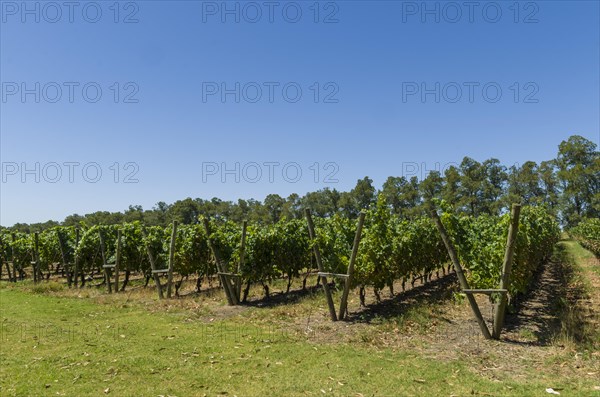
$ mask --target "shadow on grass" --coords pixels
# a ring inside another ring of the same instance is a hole
[[[297,303],[306,298],[314,296],[316,294],[322,294],[323,289],[321,285],[315,285],[309,286],[303,289],[293,289],[288,292],[282,292],[270,293],[269,297],[254,298],[250,298],[242,305],[253,307],[268,308]]]
[[[369,323],[373,320],[389,319],[397,317],[405,313],[417,304],[432,304],[452,298],[453,288],[457,283],[456,275],[452,273],[418,286],[412,287],[408,286],[407,290],[396,294],[391,298],[383,299],[379,302],[368,304],[357,312],[350,311],[345,321],[352,323]],[[269,297],[249,299],[244,305],[255,307],[267,308],[297,303],[304,299],[323,294],[322,285],[312,285],[302,289],[294,289],[287,292],[271,293]],[[334,295],[335,309],[339,309],[340,293]],[[335,283],[329,283],[331,290],[336,291]],[[338,284],[337,289],[339,293],[344,286]]]
[[[563,244],[559,243],[555,247],[552,259],[541,265],[533,278],[533,282],[527,293],[517,298],[512,310],[506,315],[504,330],[510,333],[527,332],[533,334],[536,340],[525,342],[504,337],[503,340],[509,343],[542,346],[547,346],[567,339],[576,343],[586,342],[586,320],[582,308],[578,303],[579,298],[586,295],[584,285],[575,282],[576,273],[573,267],[573,259]]]
[[[367,304],[362,310],[355,312],[349,312],[346,321],[353,323],[370,323],[374,321],[394,319],[405,314],[414,309],[416,305],[423,306],[433,305],[452,298],[452,294],[457,284],[456,274],[452,273],[436,279],[395,294],[392,298],[382,300],[371,304]]]

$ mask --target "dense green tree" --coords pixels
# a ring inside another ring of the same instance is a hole
[[[427,177],[420,183],[419,188],[420,194],[424,201],[430,201],[435,198],[441,198],[441,195],[443,187],[443,179],[441,176],[439,171],[431,171]]]
[[[519,202],[527,205],[540,204],[543,202],[543,190],[540,184],[540,176],[537,164],[532,161],[527,161],[521,166],[515,165],[511,167],[509,178],[508,201],[507,206],[511,203]]]
[[[188,197],[186,199],[177,201],[170,206],[168,212],[167,218],[171,221],[172,220],[176,220],[182,224],[192,224],[197,222],[198,217],[201,213],[198,202]]]
[[[264,205],[269,215],[269,221],[272,223],[276,223],[280,220],[283,213],[286,200],[277,194],[270,194],[266,196],[264,201]]]
[[[454,207],[459,203],[461,198],[460,193],[460,186],[461,176],[459,170],[454,166],[450,166],[444,173],[444,183],[441,194],[443,200]]]
[[[600,217],[599,201],[600,185],[600,155],[596,144],[578,135],[574,135],[560,144],[556,161],[558,169],[557,175],[562,189],[561,210],[563,221],[569,225],[576,225],[582,217]]]
[[[409,181],[404,177],[391,176],[385,181],[380,192],[383,201],[392,213],[405,220],[412,220],[423,214],[423,201],[435,197],[441,198],[457,210],[476,216],[486,214],[497,215],[507,211],[514,202],[535,205],[544,205],[554,214],[559,216],[565,226],[574,226],[583,218],[600,218],[600,155],[596,144],[578,135],[573,135],[559,145],[557,158],[542,162],[538,165],[533,160],[508,168],[494,158],[479,162],[466,156],[458,167],[452,166],[445,170],[443,176],[438,172],[432,172],[421,181],[414,175]],[[123,212],[98,211],[84,215],[75,214],[67,216],[61,224],[65,226],[79,226],[110,225],[139,221],[149,226],[166,226],[175,219],[184,224],[196,224],[200,215],[208,216],[219,222],[231,221],[234,225],[246,220],[253,224],[265,225],[276,223],[282,219],[302,219],[304,209],[309,208],[318,217],[332,217],[338,214],[354,219],[361,210],[372,208],[376,197],[373,181],[368,177],[358,180],[353,190],[343,192],[328,188],[306,193],[303,197],[294,192],[285,199],[277,194],[269,194],[263,202],[253,199],[239,199],[235,202],[225,201],[215,197],[211,199],[189,198],[170,204],[160,201],[151,210],[144,210],[141,206],[131,205]],[[10,230],[29,233],[48,229],[58,225],[54,220],[42,223],[16,224]]]
[[[373,181],[368,177],[364,177],[363,179],[359,179],[355,187],[349,192],[345,192],[341,193],[339,201],[339,207],[344,215],[352,219],[357,217],[361,210],[367,210],[375,201],[375,193],[376,189],[373,185]]]
[[[489,214],[498,215],[502,209],[508,176],[506,167],[502,165],[498,159],[492,158],[483,162],[482,165],[484,176],[482,183],[482,211]]]
[[[461,176],[460,183],[460,198],[459,205],[463,210],[472,215],[479,215],[481,212],[481,205],[483,201],[483,196],[482,187],[485,174],[482,164],[469,157],[464,157],[464,158],[460,165],[460,172]]]
[[[559,190],[559,182],[556,173],[556,160],[542,161],[538,169],[542,192],[543,203],[555,214],[558,208],[560,191]]]
[[[390,206],[394,213],[399,214],[404,206],[401,197],[403,187],[409,183],[404,176],[400,177],[396,177],[390,176],[384,183],[381,193],[387,205]]]

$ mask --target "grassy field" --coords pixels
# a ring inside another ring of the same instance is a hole
[[[600,396],[600,358],[590,341],[579,344],[557,342],[485,341],[460,331],[457,336],[452,315],[469,316],[465,302],[458,303],[448,294],[441,294],[438,302],[417,303],[413,309],[401,315],[389,315],[364,321],[330,324],[326,320],[325,306],[321,294],[305,296],[285,305],[249,306],[234,308],[224,306],[219,295],[159,302],[151,290],[106,296],[101,290],[70,291],[55,282],[38,286],[25,282],[13,286],[3,282],[0,291],[1,342],[0,391],[1,396],[318,396],[326,395],[339,396],[544,396],[550,386],[565,396]],[[573,242],[562,242],[579,280],[597,271],[597,261]],[[304,323],[307,313],[316,319],[315,327],[323,334],[315,337],[297,324]],[[520,328],[514,334],[535,339],[535,332]],[[599,289],[593,278],[584,288]]]

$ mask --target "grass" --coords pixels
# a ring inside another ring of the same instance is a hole
[[[175,315],[151,313],[135,308],[112,307],[77,299],[35,295],[12,289],[0,289],[2,325],[1,384],[3,396],[111,395],[122,396],[192,396],[235,395],[239,396],[314,395],[397,395],[400,389],[404,395],[440,394],[447,389],[462,395],[474,390],[506,394],[507,386],[484,381],[471,374],[460,373],[461,365],[446,363],[432,363],[405,352],[380,351],[343,345],[316,345],[289,335],[284,331],[224,321],[213,324],[182,321]],[[513,390],[521,389],[515,384]]]
[[[158,302],[153,291],[138,289],[129,293],[110,295],[93,288],[75,292],[58,283],[33,284],[27,281],[16,284],[0,283],[0,395],[5,396],[271,396],[465,396],[507,396],[544,395],[547,387],[562,388],[561,395],[576,396],[600,395],[600,384],[594,376],[576,377],[559,369],[576,365],[573,358],[561,355],[543,361],[537,360],[535,355],[524,357],[521,363],[503,358],[501,353],[507,344],[481,341],[483,347],[499,348],[494,364],[501,370],[496,376],[483,355],[459,356],[447,354],[456,345],[442,343],[446,335],[437,335],[439,347],[427,349],[430,324],[442,316],[445,309],[458,307],[450,298],[446,303],[417,302],[402,313],[372,318],[368,322],[348,323],[329,323],[323,294],[316,292],[299,297],[287,303],[231,308],[224,305],[221,293]],[[381,334],[391,332],[416,342],[410,345],[385,345],[378,342]],[[327,337],[316,337],[300,331],[309,327]],[[353,328],[358,330],[349,338],[344,338],[344,331]],[[512,374],[512,366],[520,368],[517,376]]]
[[[598,276],[598,266],[594,255],[583,248],[580,244],[573,240],[562,240],[556,245],[555,255],[560,259],[565,277],[566,294],[564,298],[560,299],[557,306],[560,311],[561,331],[556,343],[570,344],[589,349],[600,349],[600,334],[598,314],[591,311],[591,302],[592,294],[597,293],[598,286],[594,287],[592,280]]]

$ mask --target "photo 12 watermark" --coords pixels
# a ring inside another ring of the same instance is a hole
[[[283,162],[273,161],[259,162],[252,161],[248,162],[202,162],[202,183],[216,182],[225,183],[278,183],[282,182],[291,183],[296,183],[306,180],[310,180],[315,183],[334,184],[340,182],[336,177],[339,171],[339,165],[335,162],[325,162],[323,163],[315,162],[308,165],[304,165],[298,162]]]
[[[130,104],[135,104],[140,102],[138,95],[140,90],[139,85],[135,82],[130,81],[126,82],[118,82],[102,83],[90,81],[84,82],[73,81],[65,82],[45,82],[3,81],[1,84],[1,91],[0,95],[2,103],[89,103],[108,102]]]
[[[93,341],[112,340],[125,340],[135,332],[135,325],[126,323],[122,324],[118,323],[110,324],[79,323],[71,324],[55,324],[48,322],[17,322],[5,320],[0,324],[0,340],[2,343],[13,342],[23,342],[32,341],[38,344],[53,344],[59,342],[72,342],[78,340],[89,342]]]
[[[459,168],[461,164],[453,162],[442,163],[438,162],[433,163],[409,161],[407,162],[402,162],[401,167],[401,176],[409,180],[413,177],[417,177],[420,181],[424,179],[432,172],[437,172],[443,176],[447,170],[452,167]]]
[[[64,183],[100,183],[103,179],[115,183],[134,184],[139,183],[138,175],[140,168],[136,162],[114,162],[109,165],[103,165],[98,162],[86,162],[84,163],[76,161],[54,162],[13,162],[10,161],[1,163],[1,179],[3,184],[8,183],[47,183],[51,184]]]
[[[82,23],[94,24],[106,21],[118,24],[139,24],[140,2],[133,1],[38,1],[0,1],[0,19],[3,24],[16,23],[24,24],[41,23],[50,24],[65,23],[69,24]]]
[[[447,82],[433,81],[429,82],[419,81],[405,81],[401,83],[401,91],[402,103],[471,103],[497,103],[501,101],[512,101],[513,103],[536,104],[540,101],[538,95],[540,91],[539,85],[535,82],[513,82],[509,84],[504,84],[492,81],[482,82],[477,81],[461,82]]]
[[[220,323],[215,324],[201,324],[197,330],[196,334],[203,343],[212,344],[217,341],[222,342],[238,343],[245,342],[263,343],[286,342],[292,340],[291,334],[285,329],[276,327],[272,325],[264,328],[254,328],[237,325],[227,325]]]
[[[469,1],[402,1],[401,8],[401,23],[419,23],[423,24],[434,23],[438,24],[443,23],[449,24],[466,23],[471,24],[480,23],[495,24],[503,21],[507,21],[517,24],[538,24],[540,8],[538,2],[516,1],[489,2]]]
[[[207,81],[202,83],[202,103],[218,102],[223,103],[296,103],[303,101],[307,101],[315,103],[334,104],[339,102],[338,96],[340,89],[339,85],[335,82],[314,82],[310,84],[303,84],[296,82],[280,82],[276,81],[260,82],[253,81],[249,82],[225,82]]]
[[[295,24],[306,21],[316,24],[337,24],[340,20],[340,7],[338,2],[330,1],[257,1],[203,1],[201,5],[202,9],[201,16],[202,23],[247,24],[268,23]]]

